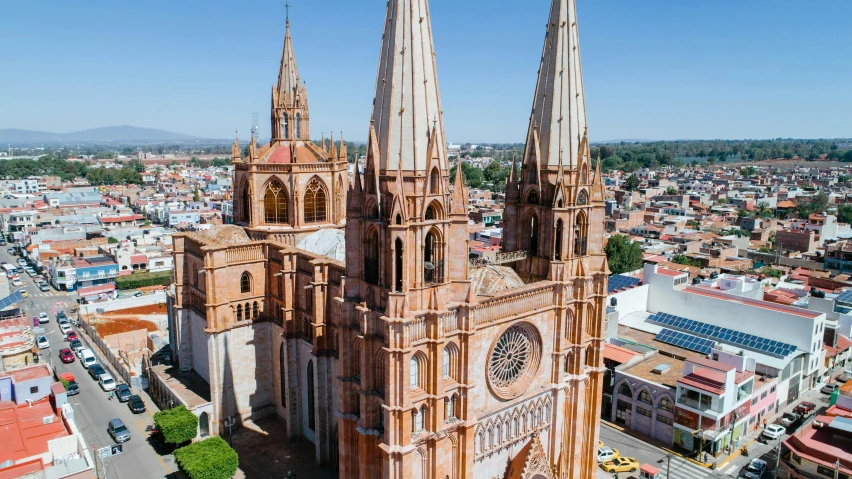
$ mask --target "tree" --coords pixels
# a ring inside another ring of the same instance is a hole
[[[800,201],[796,207],[796,213],[799,218],[806,218],[813,214],[823,212],[828,205],[828,196],[823,192],[821,191],[808,200]]]
[[[461,162],[464,179],[468,187],[477,189],[482,187],[484,179],[483,170],[472,166],[465,162]],[[450,172],[450,179],[451,183],[455,181],[456,170],[458,166],[454,166]]]
[[[615,234],[609,238],[605,247],[604,251],[607,256],[609,267],[613,274],[618,274],[636,270],[642,267],[643,261],[643,254],[639,243],[630,241],[629,237],[625,235]]]
[[[701,267],[700,262],[694,259],[688,257],[684,255],[676,255],[672,258],[672,262],[689,266]]]
[[[233,477],[239,465],[239,459],[237,453],[220,437],[212,437],[175,450],[174,454],[175,460],[183,472],[191,479],[227,479]]]
[[[195,202],[199,202],[200,200],[200,194],[199,190],[198,185],[195,185],[193,196],[193,201]]]
[[[668,186],[666,190],[666,194],[669,195],[676,195],[679,193],[677,189],[671,186]]]
[[[837,221],[841,223],[852,223],[852,205],[848,204],[843,204],[838,206],[837,217]]]
[[[627,178],[625,182],[625,189],[628,191],[635,191],[638,187],[640,182],[639,181],[638,177],[634,174]]]
[[[109,237],[107,238],[108,244],[116,244],[120,241],[116,238],[112,237]]]
[[[161,411],[154,414],[154,420],[156,428],[158,429],[167,443],[174,444],[182,444],[190,441],[195,438],[197,434],[198,418],[184,406],[182,405],[175,408]]]
[[[744,167],[740,169],[740,174],[743,176],[754,176],[756,173],[756,169],[752,166],[747,166],[749,167]]]

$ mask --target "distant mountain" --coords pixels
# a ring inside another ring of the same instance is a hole
[[[0,143],[50,143],[59,142],[63,143],[74,142],[117,142],[162,141],[196,140],[200,138],[167,131],[123,125],[123,126],[106,127],[61,134],[37,131],[14,129],[0,129]]]

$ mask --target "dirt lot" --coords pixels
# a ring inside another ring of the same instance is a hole
[[[90,323],[98,332],[101,337],[113,334],[122,333],[140,329],[146,329],[150,332],[157,331],[157,320],[165,319],[167,313],[165,305],[156,305],[151,305],[115,311],[107,312],[103,314],[93,314],[86,318]]]

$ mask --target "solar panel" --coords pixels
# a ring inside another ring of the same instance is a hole
[[[617,274],[609,277],[608,282],[608,293],[612,293],[623,289],[627,289],[636,285],[640,282],[640,279],[636,277],[620,275],[621,274]]]
[[[684,333],[664,328],[655,338],[655,340],[700,353],[706,355],[710,353],[715,344],[712,340],[701,338]]]
[[[673,331],[674,335],[663,335],[663,332],[672,330],[664,329],[656,339],[693,350],[691,339],[694,338],[716,344],[711,339],[728,343],[759,352],[785,357],[797,350],[796,346],[767,338],[716,326],[693,320],[664,313],[655,313],[648,318],[649,321],[696,335],[685,337],[675,335],[686,334],[679,331]],[[681,344],[674,343],[660,339],[661,338],[676,338],[675,341],[687,339]],[[704,349],[705,343],[693,347]],[[850,291],[850,303],[852,303],[852,291]]]
[[[16,291],[9,296],[1,300],[0,301],[0,309],[3,309],[15,303],[23,301],[23,297],[20,291]]]
[[[852,290],[848,290],[839,294],[835,299],[835,301],[852,305]]]

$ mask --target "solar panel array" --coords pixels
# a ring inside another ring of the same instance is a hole
[[[23,301],[23,297],[20,291],[16,291],[9,296],[1,300],[0,301],[0,309],[3,309],[15,303]]]
[[[836,302],[840,302],[850,304],[852,304],[852,290],[848,290],[839,294],[835,299]]]
[[[715,345],[714,341],[702,338],[685,333],[664,328],[654,339],[662,342],[693,351],[706,355],[710,354],[711,350]]]
[[[700,337],[710,338],[720,342],[728,343],[759,352],[768,354],[783,358],[796,351],[797,347],[793,345],[770,339],[708,324],[665,313],[655,313],[648,320],[658,324],[694,334]]]
[[[609,277],[608,280],[608,293],[612,293],[619,290],[627,289],[636,285],[640,282],[640,278],[634,277],[617,274]]]

